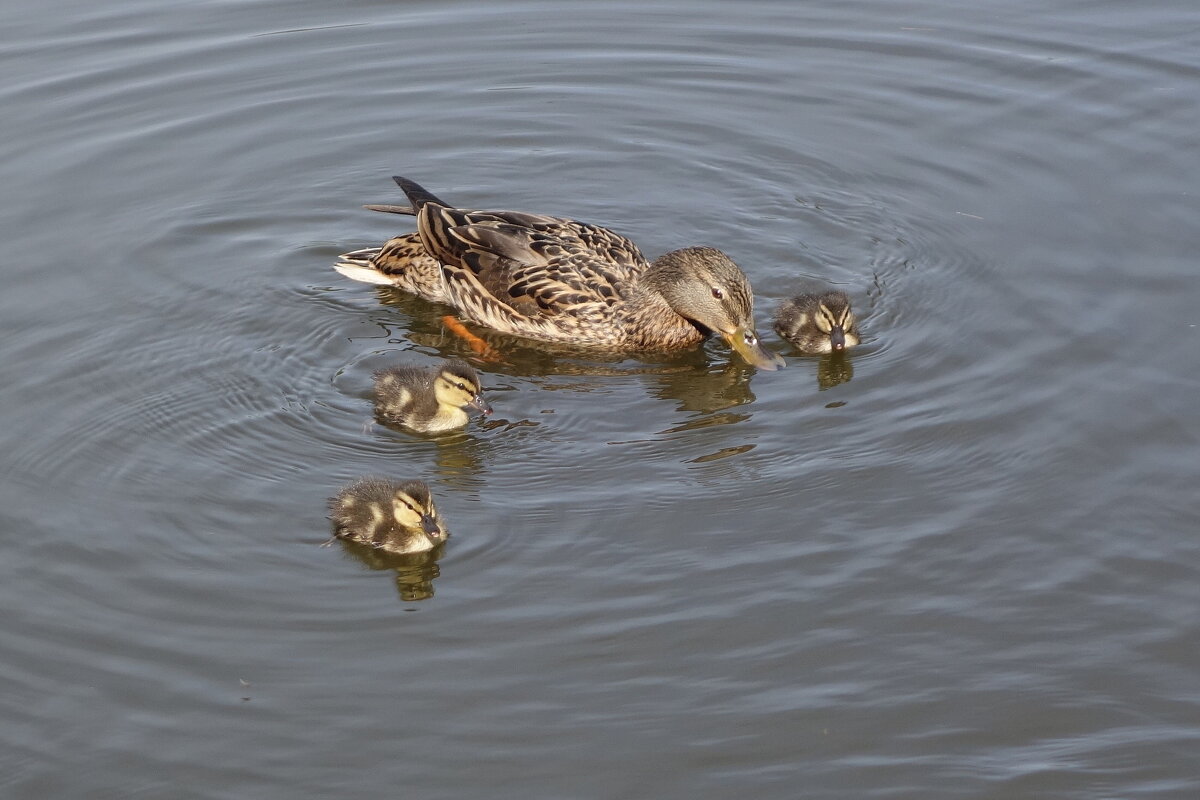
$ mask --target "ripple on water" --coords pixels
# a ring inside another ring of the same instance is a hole
[[[534,794],[571,795],[580,779],[603,774],[610,795],[708,797],[736,787],[785,797],[800,773],[815,793],[1001,794],[1176,793],[1188,787],[1197,736],[1187,724],[1197,636],[1192,452],[1192,265],[1177,233],[1192,224],[1194,106],[1177,101],[1197,70],[1179,46],[1180,8],[924,8],[870,4],[691,4],[683,14],[630,2],[557,10],[546,2],[358,7],[303,7],[286,27],[254,5],[145,11],[141,0],[67,15],[49,36],[26,24],[5,51],[22,64],[0,90],[16,126],[0,171],[19,202],[8,207],[4,350],[6,594],[4,681],[17,689],[0,733],[26,794],[110,793],[197,784],[219,795],[276,794],[298,785],[331,797],[403,781],[420,792],[470,796],[490,777],[518,768]],[[337,255],[411,228],[411,220],[363,212],[359,203],[396,201],[390,173],[408,174],[455,202],[571,215],[627,233],[651,255],[696,242],[721,245],[752,277],[761,332],[776,302],[814,283],[847,289],[863,319],[864,345],[840,360],[790,356],[783,372],[755,373],[717,344],[680,356],[607,359],[499,340],[502,362],[477,361],[497,414],[443,438],[368,426],[370,372],[393,361],[471,356],[437,321],[444,310],[346,281],[328,267]],[[329,535],[324,499],[361,473],[426,478],[454,534],[436,564],[394,564],[319,543]],[[474,770],[456,769],[446,741],[480,756]],[[294,726],[295,708],[321,724]]]

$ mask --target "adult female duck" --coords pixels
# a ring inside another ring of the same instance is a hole
[[[569,219],[519,212],[462,210],[447,204],[410,180],[394,177],[412,206],[367,206],[373,210],[415,215],[418,232],[391,239],[382,246],[344,254],[334,268],[348,277],[370,283],[394,286],[432,301],[452,305],[469,321],[501,332],[539,340],[615,351],[670,350],[694,346],[715,332],[751,365],[771,371],[783,366],[783,358],[763,348],[753,325],[753,294],[744,272],[722,252],[712,247],[691,247],[669,252],[650,263],[633,242],[605,228]]]

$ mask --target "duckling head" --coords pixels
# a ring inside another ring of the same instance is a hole
[[[839,353],[860,343],[860,339],[849,298],[843,291],[834,290],[819,294],[801,295],[786,302],[780,307],[775,324],[777,332],[804,352],[812,354],[827,353]]]
[[[643,281],[647,286],[661,295],[675,312],[702,328],[719,334],[737,354],[754,366],[766,370],[777,370],[785,364],[783,358],[762,347],[753,323],[753,295],[748,279],[740,268],[724,253],[713,247],[689,247],[661,255],[646,272]]]
[[[813,321],[821,331],[829,336],[831,351],[839,352],[860,343],[849,298],[843,291],[830,291],[821,296]]]
[[[431,545],[435,546],[445,540],[448,534],[442,526],[428,486],[422,481],[406,481],[396,488],[392,501],[393,515],[397,524],[406,530],[419,531],[429,539]]]
[[[446,362],[440,368],[434,382],[434,393],[440,407],[455,409],[471,407],[486,415],[490,415],[493,411],[490,405],[483,399],[481,382],[475,370],[468,365],[458,362]]]

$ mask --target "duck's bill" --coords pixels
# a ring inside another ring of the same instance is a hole
[[[739,327],[730,333],[721,333],[722,336],[734,351],[750,364],[760,369],[772,371],[783,368],[785,361],[780,355],[767,350],[762,346],[757,334],[752,328],[744,327]]]
[[[840,326],[835,326],[831,329],[830,338],[831,349],[835,352],[840,352],[844,351],[846,344],[846,340],[843,328]]]
[[[482,397],[477,395],[472,400],[468,402],[467,406],[475,409],[485,416],[491,415],[493,411],[492,407]]]

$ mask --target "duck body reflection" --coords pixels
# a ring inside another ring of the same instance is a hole
[[[343,539],[340,542],[346,555],[358,561],[368,570],[392,573],[396,589],[402,601],[417,601],[432,598],[435,593],[434,582],[440,575],[440,567],[437,560],[443,549],[440,545],[432,550],[407,553],[393,553],[351,540]]]

